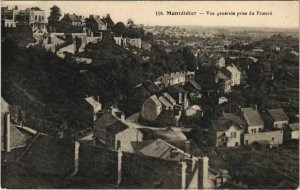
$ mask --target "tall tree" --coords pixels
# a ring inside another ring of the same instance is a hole
[[[61,16],[61,10],[58,6],[54,5],[54,6],[50,8],[50,16],[48,18],[48,23],[51,28],[56,26],[56,25],[58,22]]]

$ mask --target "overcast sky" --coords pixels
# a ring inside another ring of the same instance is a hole
[[[103,15],[110,14],[112,19],[116,22],[120,21],[125,23],[128,18],[132,18],[136,24],[153,25],[188,25],[211,26],[232,26],[255,27],[269,27],[292,28],[299,28],[299,1],[243,1],[245,2],[237,1],[218,1],[206,1],[202,2],[196,1],[181,2],[177,1],[172,2],[168,1],[161,2],[155,1],[138,2],[130,1],[125,2],[119,1],[64,1],[48,1],[44,2],[40,1],[1,1],[2,6],[6,6],[13,7],[14,5],[18,5],[20,9],[37,6],[46,11],[46,15],[48,16],[50,7],[56,5],[60,7],[63,13],[74,13],[78,15],[82,15],[87,16],[91,14]],[[257,15],[249,16],[207,16],[206,11],[218,12],[221,11],[233,11],[238,12],[242,11],[246,12],[253,11],[256,15],[256,11],[267,12],[272,11],[272,16],[261,16]],[[192,16],[155,16],[155,11],[162,11],[166,14],[166,11],[192,11],[206,13],[202,15]]]

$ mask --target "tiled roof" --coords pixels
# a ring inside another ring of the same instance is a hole
[[[149,97],[157,106],[162,106],[161,102],[159,101],[156,95],[151,95],[153,96]]]
[[[159,139],[152,141],[144,141],[137,143],[136,142],[136,146],[139,150],[138,153],[143,154],[141,155],[147,156],[165,159],[172,160],[180,161],[181,158],[190,158],[190,154],[186,153],[182,150],[175,146],[163,140]]]
[[[192,86],[198,90],[201,90],[202,89],[200,85],[194,80],[190,80],[189,82]]]
[[[185,140],[187,139],[185,135],[182,132],[171,127],[170,128],[164,129],[155,130],[147,129],[140,129],[141,131],[144,135],[144,139],[149,140],[157,139],[159,138],[163,140]]]
[[[268,112],[275,121],[283,121],[288,120],[288,117],[282,108],[278,108],[280,109],[271,109],[267,110]]]
[[[167,158],[169,156],[171,147],[167,145],[167,144],[160,140],[158,140],[153,142],[147,146],[146,146],[139,151],[142,154],[146,156],[148,156],[160,158]]]
[[[176,103],[176,101],[166,92],[163,93],[164,97],[165,97],[170,101],[172,105],[175,105]]]
[[[76,15],[74,14],[70,14],[72,15],[68,15],[72,22],[81,22],[80,18]]]
[[[232,126],[233,126],[237,129],[241,129],[240,128],[238,125],[231,121],[224,119],[219,119],[217,120],[212,120],[211,123],[212,121],[212,126],[214,127],[216,131],[224,131],[228,129]]]
[[[165,107],[169,108],[173,107],[169,101],[165,98],[162,96],[161,97],[160,95],[159,100]]]
[[[104,112],[94,123],[94,133],[97,138],[104,139],[106,138],[106,128],[116,124],[119,121],[109,112]]]
[[[107,127],[107,131],[108,131],[112,134],[118,134],[120,132],[125,130],[129,128],[128,126],[123,123],[119,121],[116,123],[117,124]]]
[[[264,125],[264,123],[259,112],[256,110],[255,110],[250,107],[251,108],[241,108],[241,110],[246,121],[249,126],[260,125]]]
[[[232,121],[239,125],[245,125],[247,124],[241,116],[237,113],[227,113],[223,112],[223,115],[225,119]]]
[[[299,131],[299,123],[292,123],[294,124],[289,124],[290,129],[293,131]]]

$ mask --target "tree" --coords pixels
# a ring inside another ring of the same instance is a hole
[[[50,16],[48,18],[48,23],[50,27],[55,27],[57,23],[58,23],[61,16],[61,10],[58,6],[54,5],[54,6],[50,8]]]
[[[113,27],[113,32],[117,35],[119,36],[120,35],[126,30],[126,27],[123,22],[120,22],[116,23]]]

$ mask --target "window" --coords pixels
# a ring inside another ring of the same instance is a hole
[[[272,141],[276,140],[274,139],[276,138],[272,137]]]
[[[248,145],[248,140],[247,141],[246,139],[245,144]]]
[[[274,127],[277,128],[279,126],[276,124],[274,124]]]
[[[121,141],[119,139],[117,142],[117,150],[121,148]]]
[[[236,138],[236,132],[232,132],[231,134],[231,138]]]
[[[36,14],[35,16],[35,20],[37,21],[38,20],[38,16]]]
[[[259,128],[259,132],[263,131],[261,130],[263,129]]]
[[[256,129],[254,129],[254,133],[256,133]]]

